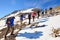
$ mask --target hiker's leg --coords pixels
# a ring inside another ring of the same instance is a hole
[[[12,26],[11,28],[12,32],[11,30],[11,35],[12,35],[14,31],[14,27]]]
[[[39,18],[39,12],[38,14],[38,20]]]
[[[33,15],[33,21],[34,23],[34,18],[35,18]]]
[[[8,34],[10,27],[7,27],[7,32],[6,30],[5,39],[7,34]]]
[[[30,23],[30,18],[29,20],[29,25]]]
[[[34,18],[33,16],[33,20],[34,22]]]
[[[21,23],[22,25],[22,21],[21,19]]]

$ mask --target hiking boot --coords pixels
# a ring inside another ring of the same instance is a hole
[[[12,34],[11,35],[12,37],[16,37],[18,35]]]
[[[6,39],[8,37],[5,36],[4,38]]]
[[[13,35],[15,34],[10,34]]]

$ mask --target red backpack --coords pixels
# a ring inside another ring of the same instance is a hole
[[[36,13],[34,12],[33,11],[32,16],[36,16]]]

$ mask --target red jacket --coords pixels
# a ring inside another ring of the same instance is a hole
[[[32,12],[32,16],[36,16],[36,13],[34,12]]]

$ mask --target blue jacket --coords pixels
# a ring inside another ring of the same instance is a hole
[[[10,19],[10,25],[13,26],[14,24],[14,18],[12,16]]]

